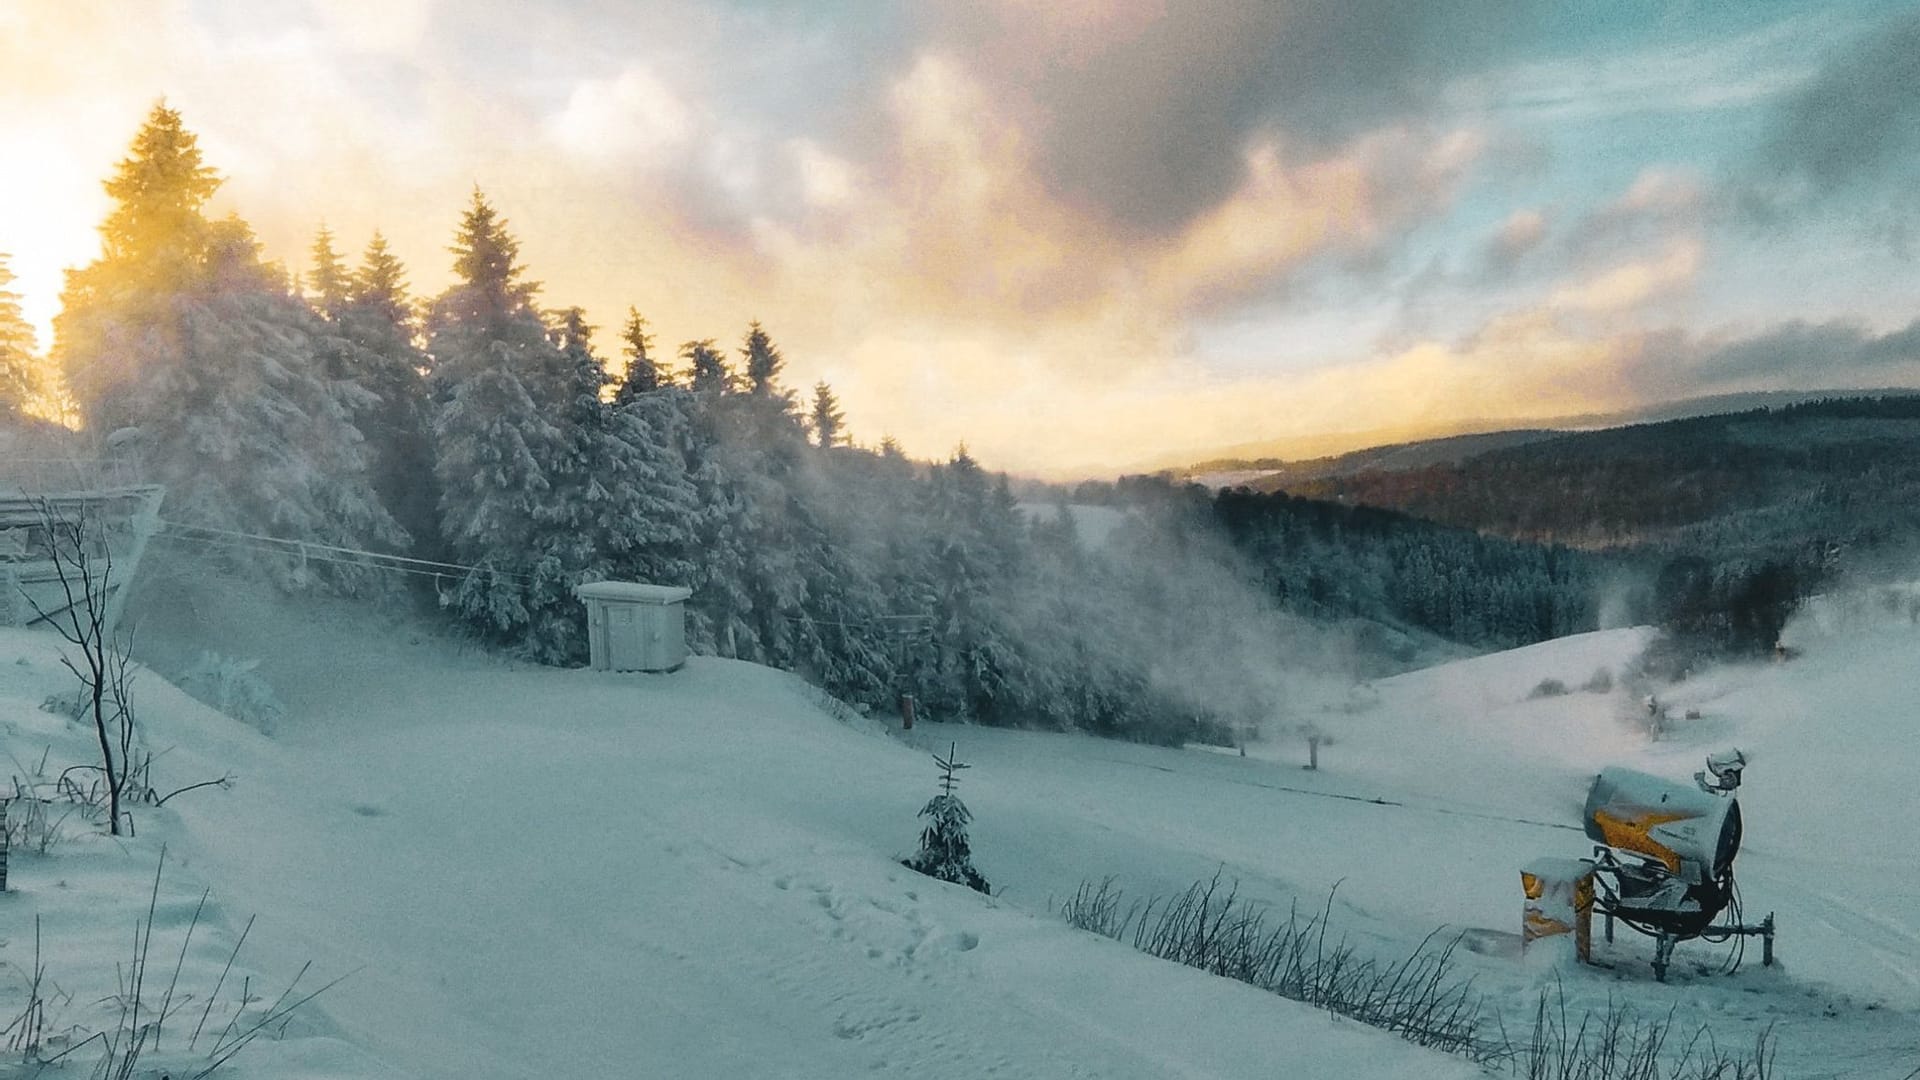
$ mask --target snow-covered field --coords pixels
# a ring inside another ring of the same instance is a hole
[[[1127,510],[1108,506],[1081,504],[1064,505],[1035,503],[1020,503],[1019,510],[1033,520],[1057,520],[1063,512],[1072,520],[1077,538],[1091,551],[1105,548],[1113,533],[1125,523],[1131,515]]]
[[[1909,851],[1920,728],[1914,673],[1920,630],[1893,622],[1800,628],[1793,663],[1718,670],[1661,695],[1680,718],[1660,742],[1648,740],[1627,690],[1529,697],[1543,678],[1578,688],[1601,668],[1617,674],[1646,639],[1640,630],[1589,635],[1383,680],[1319,720],[1335,739],[1308,773],[1301,739],[1275,731],[1241,757],[928,722],[905,734],[838,711],[796,679],[743,663],[698,659],[674,676],[621,676],[506,664],[332,608],[274,620],[257,610],[215,618],[229,653],[249,642],[290,709],[272,739],[259,736],[142,673],[137,704],[165,787],[232,772],[236,782],[137,812],[137,839],[70,836],[44,857],[15,853],[11,894],[0,899],[0,1024],[20,1009],[36,914],[42,915],[42,963],[67,997],[59,1024],[102,1027],[164,842],[153,968],[171,970],[202,889],[213,891],[177,981],[198,996],[213,986],[249,914],[257,916],[232,974],[268,1000],[311,960],[302,988],[349,975],[288,1024],[283,1039],[251,1045],[222,1076],[1213,1077],[1479,1076],[1467,1063],[1068,928],[1049,909],[1084,880],[1111,877],[1131,894],[1167,893],[1221,870],[1254,899],[1319,908],[1336,885],[1333,923],[1366,953],[1397,960],[1438,926],[1473,932],[1460,968],[1523,1029],[1539,990],[1560,982],[1574,1008],[1620,999],[1742,1046],[1770,1026],[1779,1042],[1778,1076],[1903,1077],[1920,1065],[1920,881]],[[1781,964],[1719,975],[1720,949],[1686,943],[1668,985],[1650,981],[1650,944],[1629,935],[1595,949],[1611,969],[1540,969],[1508,954],[1520,912],[1518,866],[1539,854],[1586,854],[1576,817],[1591,773],[1616,762],[1684,778],[1708,750],[1737,744],[1750,753],[1741,880],[1749,914],[1778,913]],[[0,727],[16,773],[88,759],[88,733],[36,707],[67,682],[48,636],[0,629]],[[926,752],[953,743],[963,758],[977,864],[1001,893],[991,900],[901,869],[936,774]],[[196,996],[160,1046],[182,1042],[205,1001]]]

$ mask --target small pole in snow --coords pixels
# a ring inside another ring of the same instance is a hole
[[[901,694],[899,703],[902,722],[902,730],[910,730],[914,727],[915,713],[915,702],[912,694]]]
[[[7,887],[7,879],[9,844],[10,836],[7,819],[10,800],[0,798],[0,892],[4,892]]]
[[[1309,749],[1309,762],[1303,768],[1318,771],[1318,750],[1321,745],[1326,744],[1330,745],[1334,740],[1314,722],[1310,720],[1297,725],[1296,731],[1305,738]]]

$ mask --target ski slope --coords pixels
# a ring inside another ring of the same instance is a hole
[[[511,665],[334,609],[283,620],[252,610],[221,612],[226,652],[251,644],[291,710],[273,739],[262,738],[143,673],[138,707],[168,775],[182,782],[232,771],[237,781],[142,812],[136,840],[71,839],[46,857],[16,856],[0,956],[15,976],[31,911],[46,915],[48,966],[74,990],[70,1022],[107,993],[164,841],[161,944],[176,940],[202,888],[212,888],[216,913],[188,951],[182,985],[209,986],[250,912],[244,971],[275,988],[309,961],[318,980],[349,972],[275,1042],[236,1058],[231,1076],[1203,1077],[1481,1075],[1464,1062],[1065,927],[1049,908],[1085,880],[1110,877],[1135,896],[1171,892],[1220,871],[1256,900],[1332,909],[1334,926],[1367,954],[1398,960],[1440,926],[1467,933],[1460,969],[1523,1029],[1541,989],[1561,985],[1573,1009],[1623,999],[1739,1046],[1770,1028],[1779,1041],[1778,1076],[1905,1077],[1920,1061],[1920,894],[1905,843],[1920,736],[1909,673],[1920,631],[1895,623],[1800,629],[1798,661],[1715,671],[1660,694],[1683,719],[1653,742],[1629,690],[1530,697],[1547,677],[1577,688],[1603,667],[1617,675],[1647,640],[1638,630],[1588,635],[1381,680],[1315,720],[1336,739],[1309,773],[1303,742],[1278,726],[1243,757],[931,722],[905,734],[839,710],[794,678],[742,663],[699,658],[674,676],[615,675]],[[1650,981],[1650,944],[1628,935],[1596,949],[1610,969],[1541,968],[1512,955],[1520,908],[1518,866],[1537,855],[1587,853],[1576,819],[1591,774],[1613,762],[1684,778],[1708,750],[1736,744],[1748,751],[1747,846],[1737,865],[1750,914],[1778,913],[1781,965],[1721,974],[1722,949],[1686,943],[1667,986]],[[0,728],[16,761],[49,752],[85,760],[85,732],[33,707],[65,679],[47,637],[0,630]],[[959,744],[977,864],[1000,892],[990,899],[903,870],[935,773],[926,751]]]

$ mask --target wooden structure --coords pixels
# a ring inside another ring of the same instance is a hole
[[[147,543],[160,526],[159,511],[165,490],[157,485],[108,489],[41,493],[0,490],[0,625],[33,626],[45,624],[85,600],[75,579],[63,587],[48,528],[49,513],[55,522],[82,524],[81,538],[97,580],[104,582],[106,610],[105,629],[110,636],[118,622]]]
[[[689,656],[685,638],[684,601],[692,594],[689,588],[628,582],[604,581],[577,586],[573,592],[587,605],[591,666],[594,670],[661,672],[676,670]]]

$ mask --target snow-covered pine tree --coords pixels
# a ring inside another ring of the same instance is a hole
[[[982,893],[990,893],[990,885],[972,864],[968,827],[971,821],[971,813],[953,790],[959,781],[954,773],[971,767],[957,761],[957,745],[950,745],[949,754],[944,758],[935,754],[934,759],[941,769],[941,793],[933,797],[918,814],[928,820],[921,833],[919,850],[902,864],[919,873],[952,883],[964,885]]]
[[[410,536],[414,553],[436,559],[444,553],[439,537],[438,490],[435,474],[426,383],[421,374],[428,359],[417,343],[419,330],[402,263],[392,254],[382,234],[376,231],[367,245],[360,264],[345,281],[343,302],[332,322],[335,332],[353,346],[349,377],[376,400],[361,417],[360,426],[373,457],[373,482],[385,505]],[[315,286],[320,286],[321,274],[315,273]]]
[[[334,235],[323,223],[318,229],[310,250],[311,262],[306,284],[311,290],[310,300],[318,312],[329,321],[337,321],[347,301],[350,278],[334,247]]]
[[[666,386],[621,405],[617,398],[610,417],[616,435],[632,449],[625,481],[631,488],[626,516],[620,521],[615,546],[617,577],[651,583],[693,586],[696,582],[695,543],[703,512],[687,458],[692,449],[692,395],[683,389]]]
[[[785,363],[782,355],[758,320],[750,323],[740,352],[745,362],[745,375],[747,390],[756,395],[774,394],[778,376]]]
[[[808,542],[799,559],[806,586],[805,600],[794,617],[793,647],[797,669],[840,699],[888,707],[904,688],[896,686],[896,669],[910,638],[917,642],[925,628],[921,609],[892,609],[886,578],[889,544],[909,518],[901,511],[912,502],[910,471],[902,484],[891,465],[864,451],[851,451],[832,455],[815,455],[794,475],[801,501],[808,510]],[[875,513],[877,507],[891,507],[887,513]]]
[[[534,547],[534,519],[549,489],[539,448],[559,438],[509,366],[482,368],[458,382],[434,416],[435,469],[441,487],[442,535],[452,557],[481,568],[464,576],[444,602],[489,640],[509,643],[523,641],[531,618],[525,596],[531,568],[525,555]]]
[[[627,366],[615,394],[613,403],[618,409],[630,405],[641,395],[652,393],[670,384],[671,380],[652,357],[653,336],[647,332],[648,322],[635,308],[630,306],[627,319],[620,334]]]
[[[823,380],[815,383],[810,418],[816,444],[820,448],[830,448],[841,444],[846,438],[844,433],[845,417],[829,384]]]
[[[0,421],[25,411],[42,393],[40,373],[35,363],[35,332],[24,316],[19,295],[7,288],[15,279],[8,265],[9,255],[0,252]]]
[[[934,637],[935,678],[925,687],[931,704],[954,715],[991,721],[1008,721],[1022,705],[1024,663],[1007,612],[1022,587],[1025,551],[1022,523],[1004,477],[990,478],[962,445],[945,465],[931,469],[928,480],[932,584],[937,615]]]
[[[69,275],[55,326],[55,354],[87,428],[108,433],[144,420],[146,397],[134,386],[144,373],[178,364],[184,349],[175,301],[205,277],[210,228],[202,209],[221,181],[203,161],[195,136],[185,129],[178,112],[158,105],[135,137],[131,152],[104,186],[115,205],[101,226],[102,252],[99,259]]]
[[[580,579],[592,549],[571,531],[576,511],[566,502],[580,494],[568,481],[588,454],[569,429],[574,421],[569,358],[556,346],[532,301],[538,286],[521,278],[516,242],[495,210],[477,188],[458,230],[454,248],[457,283],[433,302],[428,326],[436,476],[441,487],[441,533],[454,560],[481,568],[464,576],[446,602],[488,639],[550,662],[574,658],[579,652],[578,632],[560,632],[555,609],[573,603],[566,587]]]
[[[150,476],[167,484],[169,513],[178,520],[286,538],[362,548],[403,546],[406,536],[383,507],[370,479],[370,456],[355,421],[370,403],[370,395],[349,381],[329,377],[321,359],[324,328],[275,268],[262,264],[250,229],[235,217],[214,224],[202,286],[177,300],[183,349],[176,366],[149,373],[141,382],[153,395],[141,402],[143,439]],[[296,566],[286,582],[301,583],[320,577],[356,588],[386,584],[364,573]]]
[[[695,391],[690,397],[691,443],[688,461],[700,508],[696,548],[699,570],[690,609],[700,633],[708,636],[719,655],[780,665],[781,588],[767,586],[770,580],[788,584],[798,581],[790,566],[791,548],[767,520],[788,494],[776,488],[786,471],[781,450],[756,440],[755,412],[768,400],[724,391],[726,377],[717,352],[704,343],[690,343],[685,355],[693,362]],[[794,586],[785,593],[804,595],[804,586]]]
[[[183,522],[295,540],[359,547],[399,544],[404,538],[370,485],[366,446],[353,421],[365,394],[326,372],[319,354],[323,326],[276,268],[263,264],[249,228],[236,218],[210,223],[201,211],[219,182],[176,112],[156,106],[106,188],[116,203],[102,226],[103,255],[69,277],[57,326],[58,356],[87,427],[101,433],[137,426],[148,476],[168,486],[169,517]],[[253,565],[273,567],[286,584],[344,576],[262,557]]]
[[[806,614],[809,558],[825,546],[824,535],[809,505],[810,479],[798,468],[806,455],[806,438],[791,395],[777,386],[778,351],[757,324],[749,332],[744,353],[761,376],[748,392],[737,392],[723,357],[710,340],[686,342],[681,351],[690,368],[688,475],[695,484],[700,511],[697,527],[698,574],[689,610],[691,634],[721,654],[791,668],[812,646],[801,639],[812,632]]]
[[[697,393],[723,393],[731,390],[731,376],[726,366],[724,355],[716,348],[713,339],[684,342],[680,350],[680,357],[688,363],[689,387]]]
[[[633,481],[637,470],[635,447],[625,439],[625,425],[616,425],[601,393],[612,380],[591,345],[592,330],[577,306],[556,314],[552,338],[555,348],[550,369],[529,389],[552,418],[557,437],[548,445],[544,471],[548,484],[547,497],[536,514],[535,546],[531,553],[534,571],[529,603],[533,614],[529,638],[537,656],[552,662],[573,659],[585,655],[584,623],[570,589],[585,581],[612,578],[633,538],[627,526],[639,497]]]

